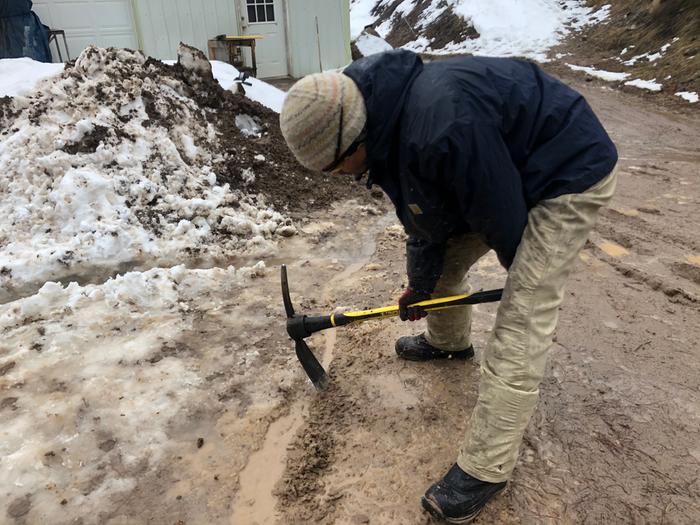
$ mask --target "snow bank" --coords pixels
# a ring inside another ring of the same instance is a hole
[[[263,81],[251,77],[247,80],[251,85],[244,86],[246,96],[252,100],[260,103],[278,113],[281,111],[282,106],[285,96],[285,92]],[[233,85],[235,80],[239,75],[239,71],[233,66],[225,62],[219,61],[211,61],[213,74],[216,79],[224,89],[230,89]]]
[[[64,64],[48,63],[44,63],[36,61],[30,58],[16,58],[14,59],[0,59],[0,97],[5,96],[14,96],[25,94],[33,89],[40,80],[57,75],[64,69]]]
[[[119,270],[173,265],[196,258],[204,264],[236,254],[269,254],[275,234],[289,226],[289,221],[266,205],[261,197],[247,193],[241,172],[241,188],[218,183],[218,173],[230,173],[237,152],[216,153],[217,133],[210,121],[211,110],[201,106],[193,97],[206,95],[201,71],[191,70],[184,79],[162,63],[148,60],[142,53],[126,50],[89,47],[76,59],[75,65],[58,76],[40,82],[34,94],[14,98],[15,114],[0,131],[0,247],[0,303],[34,291],[48,280],[75,278],[90,282],[93,275],[102,280]],[[206,59],[196,69],[209,68]]]
[[[575,65],[567,63],[566,65],[571,69],[575,71],[581,71],[586,73],[594,77],[607,81],[623,81],[631,75],[628,73],[611,72],[603,70],[599,70],[592,67],[580,66]]]
[[[30,494],[31,509],[25,517],[26,523],[69,523],[79,516],[81,523],[104,523],[99,514],[110,510],[112,498],[134,489],[147,472],[154,473],[160,462],[169,460],[179,443],[173,440],[173,429],[181,427],[185,418],[217,404],[216,392],[207,377],[207,363],[212,362],[222,369],[251,358],[214,344],[207,345],[207,356],[187,344],[187,335],[196,329],[195,308],[216,308],[216,301],[237,296],[250,280],[264,271],[261,264],[251,268],[236,269],[186,270],[183,266],[122,275],[96,287],[46,283],[36,295],[0,307],[0,372],[2,423],[0,427],[0,500],[7,503],[0,508],[4,522],[7,505]],[[242,375],[247,364],[237,367]]]
[[[470,1],[462,0],[453,2],[455,12],[471,22],[480,35],[477,39],[448,45],[441,52],[469,52],[481,55],[508,56],[524,56],[540,61],[547,61],[547,50],[557,44],[570,30],[574,22],[577,29],[589,24],[599,22],[608,16],[609,5],[596,12],[579,1],[559,1],[525,0],[514,2],[510,0],[482,0]]]

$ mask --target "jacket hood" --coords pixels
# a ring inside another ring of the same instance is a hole
[[[395,135],[395,131],[402,111],[405,98],[412,82],[423,69],[423,64],[419,56],[412,52],[404,50],[394,50],[369,56],[356,61],[346,68],[343,73],[351,78],[357,85],[363,96],[367,111],[367,138],[366,143],[369,167],[374,172],[383,172]]]

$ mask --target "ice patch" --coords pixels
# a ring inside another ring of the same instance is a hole
[[[239,130],[246,136],[259,137],[261,136],[262,129],[257,121],[252,116],[244,114],[238,114],[235,119],[235,123]]]

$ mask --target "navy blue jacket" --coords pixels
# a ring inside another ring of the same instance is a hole
[[[479,233],[489,247],[495,250],[502,265],[507,268],[511,265],[526,225],[528,211],[540,201],[564,194],[583,192],[611,172],[618,160],[615,147],[590,107],[581,95],[528,62],[505,58],[463,57],[423,64],[419,56],[409,51],[397,50],[362,58],[343,71],[359,86],[367,107],[367,154],[371,180],[382,188],[392,201],[408,235],[407,252],[409,283],[412,288],[430,292],[441,275],[446,242],[450,237],[467,232]]]

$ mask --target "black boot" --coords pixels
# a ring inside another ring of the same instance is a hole
[[[403,359],[414,361],[423,361],[435,359],[444,359],[448,358],[457,359],[468,359],[474,356],[473,345],[463,350],[455,351],[444,351],[436,348],[430,345],[423,334],[416,336],[407,336],[399,338],[396,342],[395,349],[398,356]]]
[[[472,521],[484,507],[490,499],[505,488],[507,482],[491,483],[479,480],[462,471],[457,464],[454,464],[444,478],[430,487],[422,499],[422,506],[434,517],[452,524],[463,524]]]

